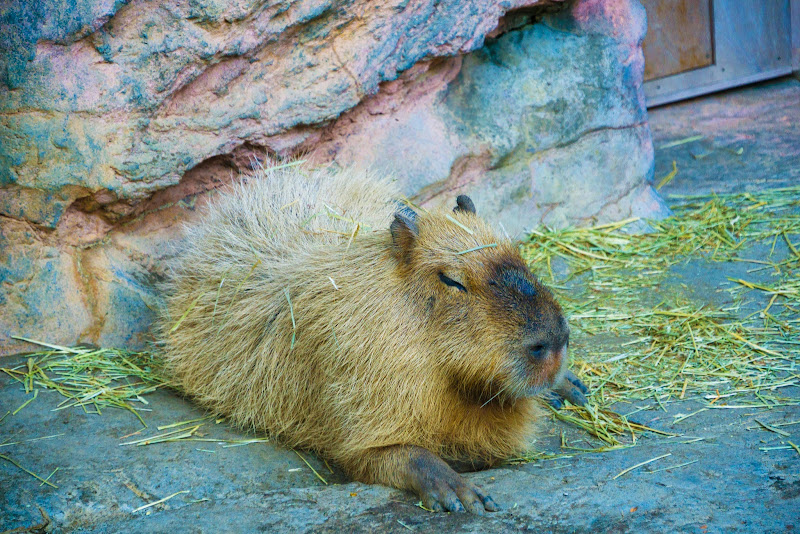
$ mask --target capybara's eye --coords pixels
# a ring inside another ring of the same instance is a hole
[[[467,291],[465,287],[460,283],[448,277],[441,272],[440,271],[438,275],[441,282],[448,286],[457,288],[459,290],[466,293]]]
[[[543,359],[546,355],[546,347],[541,344],[535,344],[528,347],[529,356],[535,360],[539,360]]]

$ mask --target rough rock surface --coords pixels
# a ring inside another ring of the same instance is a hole
[[[651,186],[653,155],[642,92],[644,11],[637,0],[578,0],[565,4],[540,0],[433,0],[233,2],[66,0],[18,1],[0,12],[0,310],[0,354],[26,348],[9,337],[13,334],[65,343],[85,341],[111,345],[142,346],[157,302],[152,287],[183,221],[191,217],[205,194],[266,158],[305,155],[319,162],[368,163],[394,173],[408,194],[425,203],[449,202],[456,193],[472,193],[481,212],[498,218],[512,234],[537,224],[587,223],[635,215],[658,216],[665,210]]]

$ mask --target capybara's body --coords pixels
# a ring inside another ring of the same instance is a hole
[[[288,168],[262,173],[220,195],[187,233],[184,246],[167,284],[167,310],[159,330],[167,366],[178,386],[202,405],[240,425],[270,432],[289,446],[312,449],[337,463],[356,479],[416,490],[432,508],[493,510],[491,499],[450,470],[440,458],[488,464],[524,451],[536,419],[537,405],[533,395],[561,380],[569,329],[553,296],[531,276],[512,242],[501,238],[476,214],[469,198],[455,211],[415,212],[398,204],[399,195],[390,183],[364,172]]]

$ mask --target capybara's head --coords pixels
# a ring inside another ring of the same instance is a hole
[[[417,313],[424,318],[426,342],[432,343],[441,359],[436,362],[464,395],[483,404],[493,401],[503,403],[533,395],[553,386],[565,368],[569,333],[569,328],[561,309],[550,291],[539,282],[528,269],[516,246],[507,239],[502,239],[476,214],[473,202],[467,196],[460,196],[453,211],[417,213],[407,208],[397,212],[390,228],[399,271],[408,298],[417,308]]]

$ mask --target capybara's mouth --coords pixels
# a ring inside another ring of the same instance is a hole
[[[514,396],[518,398],[535,396],[552,388],[562,380],[567,366],[566,347],[558,351],[554,351],[548,358],[539,361],[533,362],[526,358],[523,358],[520,366],[520,386],[516,389],[519,393]]]

